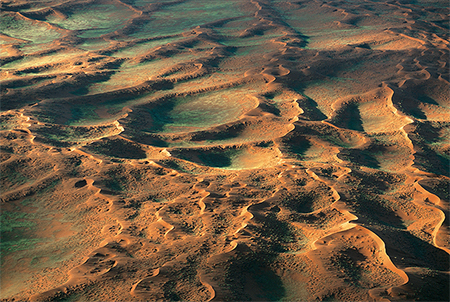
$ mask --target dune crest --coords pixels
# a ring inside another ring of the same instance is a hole
[[[2,232],[1,253],[1,299],[8,301],[84,300],[89,301],[420,301],[447,301],[449,297],[449,191],[450,131],[448,3],[442,0],[378,2],[374,1],[184,0],[81,0],[67,1],[9,0],[1,2],[0,49],[1,111],[0,115]]]

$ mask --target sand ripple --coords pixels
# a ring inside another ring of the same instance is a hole
[[[0,32],[1,94],[0,139],[2,223],[2,296],[4,300],[171,301],[226,301],[318,300],[361,301],[448,300],[449,268],[449,142],[448,3],[439,0],[410,2],[233,0],[229,1],[195,0],[121,0],[31,1],[13,0],[2,3]]]

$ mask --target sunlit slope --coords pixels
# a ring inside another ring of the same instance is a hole
[[[449,138],[450,131],[448,5],[445,1],[374,1],[166,0],[10,1],[3,1],[0,11],[1,159],[1,298],[6,300],[123,301],[304,301],[448,300],[449,268]]]

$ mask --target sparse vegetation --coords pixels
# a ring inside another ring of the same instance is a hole
[[[448,225],[449,170],[448,23],[448,0],[387,1],[193,0],[7,0],[1,2],[0,23],[0,97],[1,301],[339,301],[447,301],[449,280]]]

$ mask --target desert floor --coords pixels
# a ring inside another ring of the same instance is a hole
[[[449,189],[450,183],[449,6],[446,0],[307,0],[3,0],[0,11],[1,112],[0,116],[1,220],[1,298],[5,301],[442,301],[449,300]]]

